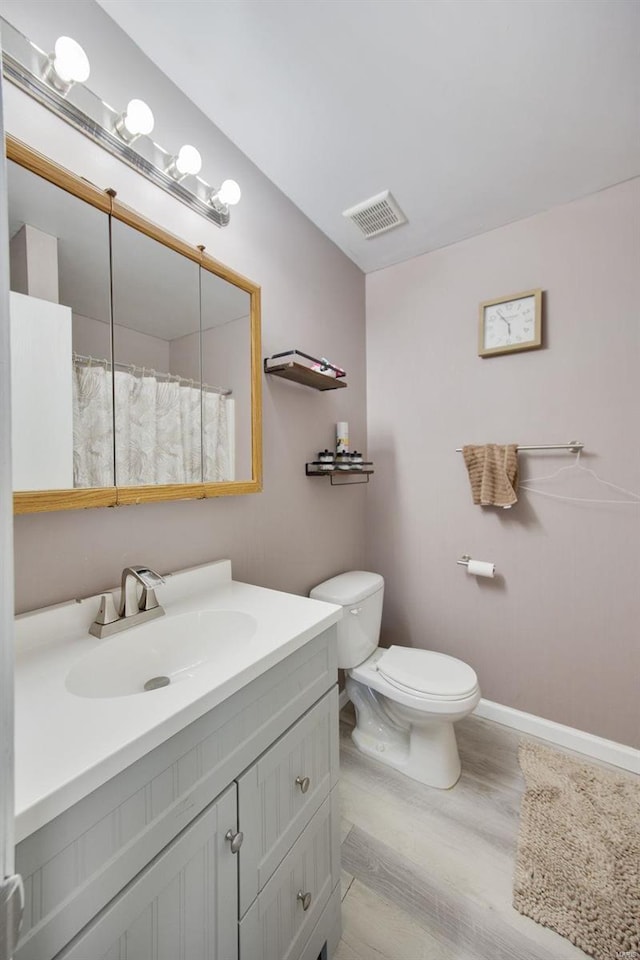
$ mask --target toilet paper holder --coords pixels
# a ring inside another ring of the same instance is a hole
[[[495,563],[484,561],[473,561],[470,555],[464,555],[456,561],[457,564],[465,566],[468,572],[476,576],[493,578],[496,574]]]

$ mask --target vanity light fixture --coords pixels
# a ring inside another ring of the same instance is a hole
[[[146,103],[139,99],[132,99],[128,104],[126,110],[118,119],[114,125],[114,129],[126,143],[131,144],[141,135],[148,135],[152,132],[154,125],[154,116],[152,111]]]
[[[200,171],[202,164],[201,156],[198,150],[192,145],[186,144],[181,147],[177,155],[171,158],[170,162],[165,169],[166,173],[178,181],[182,181],[186,176],[191,175],[196,176]]]
[[[177,200],[222,229],[230,223],[230,207],[240,200],[240,190],[235,181],[227,180],[217,189],[198,175],[202,165],[201,153],[193,146],[185,143],[177,153],[166,149],[150,136],[154,128],[153,112],[143,100],[131,99],[123,113],[113,107],[85,85],[90,73],[89,59],[79,43],[68,36],[59,37],[51,54],[36,45],[5,19],[0,17],[3,49],[1,67],[4,78],[26,93],[55,115]]]
[[[237,204],[241,198],[241,191],[240,187],[236,181],[232,179],[226,179],[219,188],[211,193],[209,201],[214,208],[220,210],[228,210],[228,207]]]
[[[42,77],[65,97],[75,83],[84,83],[90,75],[90,65],[86,53],[78,42],[67,36],[61,36],[56,41],[53,53],[48,57]]]

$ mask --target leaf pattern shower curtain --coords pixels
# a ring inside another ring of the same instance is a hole
[[[184,385],[176,380],[163,380],[151,375],[138,376],[128,371],[116,370],[114,375],[116,483],[122,486],[201,482],[203,478],[209,482],[232,479],[233,467],[230,461],[230,424],[233,400],[210,390],[201,391],[199,386]],[[114,482],[112,419],[111,370],[104,365],[78,365],[74,366],[73,389],[74,415],[74,485],[78,487],[112,486]],[[204,458],[200,448],[204,438]]]

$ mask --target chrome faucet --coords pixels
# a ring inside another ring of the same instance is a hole
[[[113,596],[109,593],[102,596],[100,607],[97,617],[89,629],[90,634],[99,638],[104,638],[131,627],[164,615],[164,610],[158,602],[154,589],[165,582],[163,577],[148,567],[137,565],[128,567],[122,571],[120,603],[117,611],[114,603]],[[139,598],[138,596],[138,585],[143,587]]]

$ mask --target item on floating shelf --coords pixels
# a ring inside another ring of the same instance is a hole
[[[314,371],[330,377],[337,378],[337,372],[333,369],[328,367],[323,363],[318,363],[311,366],[311,369]]]
[[[349,452],[349,429],[348,422],[338,422],[336,425],[336,450],[337,454]]]
[[[318,453],[318,461],[322,470],[331,470],[334,468],[335,456],[333,452],[326,449]]]
[[[322,374],[338,379],[346,376],[346,371],[332,363],[327,358],[323,357],[317,362],[311,366],[311,369]]]
[[[351,465],[352,469],[362,470],[363,466],[363,457],[362,453],[355,451],[351,455]]]
[[[336,454],[335,463],[337,469],[342,470],[347,470],[351,469],[351,457],[347,450]]]
[[[334,364],[330,363],[327,358],[323,357],[321,359],[322,363],[332,370],[337,378],[346,377],[346,371]]]

